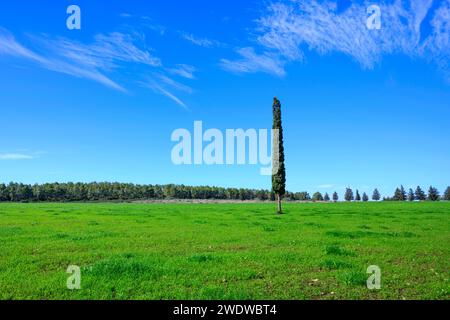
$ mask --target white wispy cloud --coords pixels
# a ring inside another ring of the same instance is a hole
[[[426,57],[431,61],[435,63],[444,75],[448,83],[450,84],[450,0],[448,0],[435,11],[435,14],[431,21],[432,33],[424,41],[420,49],[422,55]]]
[[[173,94],[167,90],[162,87],[158,85],[157,85],[152,88],[154,89],[167,97],[171,99],[179,105],[183,107],[184,109],[188,110],[188,108],[186,104]]]
[[[155,92],[163,94],[179,105],[186,107],[186,105],[165,87],[170,87],[180,91],[191,93],[192,88],[175,81],[163,73],[171,73],[186,78],[193,79],[195,70],[193,66],[179,64],[172,68],[164,68],[160,58],[153,56],[151,48],[147,48],[145,44],[145,35],[134,33],[126,33],[114,32],[106,34],[97,34],[91,43],[83,43],[65,38],[52,38],[48,36],[39,36],[33,35],[29,36],[32,46],[26,46],[17,41],[13,34],[4,28],[0,28],[0,55],[5,55],[23,59],[34,63],[42,68],[80,78],[92,80],[119,91],[126,92],[127,90],[110,78],[110,74],[121,69],[127,64],[135,64],[140,66],[137,71],[130,69],[137,73],[135,76],[144,78],[148,72],[155,72],[151,70],[159,70],[160,74],[157,77],[160,84],[152,87]]]
[[[105,55],[102,59],[100,56],[102,54],[99,50],[65,39],[54,40],[45,38],[32,37],[39,43],[38,49],[43,50],[47,49],[47,55],[39,54],[36,50],[32,50],[19,43],[10,32],[2,28],[0,31],[0,54],[21,58],[36,63],[41,67],[49,70],[70,75],[76,77],[89,79],[100,83],[104,85],[120,91],[126,91],[124,88],[112,80],[101,71],[104,70],[111,70],[114,66],[112,61],[117,60],[117,54],[123,54],[123,51],[109,56],[105,54],[111,49],[107,45],[104,51]]]
[[[156,76],[158,80],[162,83],[179,91],[180,91],[191,94],[193,90],[192,89],[192,88],[188,86],[178,82],[167,76],[163,74],[160,74]]]
[[[165,96],[170,99],[177,104],[187,110],[189,109],[187,105],[174,93],[174,91],[183,92],[189,94],[191,94],[193,90],[188,86],[184,85],[163,74],[154,74],[153,77],[145,81],[140,82],[141,86],[151,89],[155,93]]]
[[[215,40],[199,37],[194,35],[191,33],[184,32],[180,32],[180,34],[183,39],[188,41],[195,45],[200,46],[206,48],[221,47],[225,45],[220,42]]]
[[[158,67],[162,65],[160,58],[153,56],[150,49],[145,46],[145,37],[142,35],[135,35],[125,34],[118,32],[114,32],[107,34],[98,34],[95,38],[95,42],[89,47],[91,55],[95,57],[102,57],[114,61],[139,63],[155,67]],[[139,47],[135,42],[140,41]]]
[[[19,57],[31,60],[37,62],[41,63],[45,63],[47,60],[17,42],[13,35],[6,29],[0,27],[0,54]]]
[[[242,57],[240,59],[234,60],[222,59],[220,63],[221,67],[225,70],[230,71],[236,73],[246,73],[263,72],[271,74],[278,76],[285,76],[284,63],[279,56],[266,52],[260,55],[256,54],[253,48],[249,47],[237,49],[237,53]]]
[[[33,159],[37,156],[30,155],[28,154],[16,153],[0,153],[0,160],[26,160]]]
[[[255,39],[257,48],[263,52],[270,52],[275,61],[296,62],[305,62],[307,51],[315,51],[322,55],[334,52],[342,53],[350,57],[360,64],[365,69],[371,69],[380,62],[385,55],[398,54],[403,54],[412,58],[421,58],[432,62],[450,79],[449,67],[450,63],[450,0],[435,2],[437,9],[430,12],[434,0],[406,0],[380,1],[376,3],[381,8],[382,26],[380,30],[369,30],[366,25],[367,16],[367,7],[374,3],[370,1],[353,2],[349,7],[342,11],[338,10],[336,1],[326,0],[322,1],[312,0],[290,0],[277,2],[269,5],[265,13],[257,21],[257,27],[251,34],[257,34]],[[256,68],[252,59],[234,61],[225,60],[227,65],[231,65],[230,71],[251,72],[268,72],[263,68]],[[425,17],[432,15],[430,26],[432,32],[425,37],[421,32]],[[284,69],[283,63],[279,63],[279,67]]]
[[[146,84],[146,88],[147,87],[151,89],[156,93],[161,94],[167,97],[173,101],[180,106],[187,110],[188,110],[188,108],[186,104],[180,99],[161,85],[154,81],[151,81]]]
[[[35,42],[39,44],[40,50],[44,49],[51,56],[62,61],[69,61],[78,66],[82,66],[88,69],[92,69],[104,71],[110,71],[115,69],[123,63],[134,63],[154,67],[160,67],[162,64],[160,59],[153,56],[143,43],[144,39],[139,35],[133,35],[114,32],[107,34],[96,34],[93,43],[85,44],[64,38],[51,39],[47,37],[32,37]],[[138,47],[137,42],[141,42]]]
[[[196,68],[190,65],[183,64],[179,64],[174,67],[175,68],[168,69],[169,72],[176,75],[189,79],[195,79],[195,75],[194,74],[197,70]]]
[[[341,52],[355,59],[365,68],[371,68],[380,61],[384,54],[401,53],[412,55],[417,54],[420,37],[420,25],[431,5],[431,0],[425,0],[419,5],[404,7],[402,2],[398,1],[389,4],[379,3],[382,15],[382,30],[369,30],[366,25],[368,3],[354,3],[344,12],[338,13],[336,3],[331,1],[318,2],[314,0],[307,1],[292,1],[288,3],[277,3],[269,6],[269,13],[258,20],[261,33],[257,41],[264,47],[274,49],[289,60],[298,60],[304,58],[304,45],[311,50],[315,50],[321,54],[326,54],[332,52]]]

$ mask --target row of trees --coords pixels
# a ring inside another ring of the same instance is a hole
[[[226,188],[203,186],[190,186],[169,184],[167,185],[142,185],[123,183],[94,182],[92,183],[51,183],[30,185],[19,183],[0,184],[0,201],[10,201],[14,202],[27,201],[123,201],[155,199],[218,199],[241,200],[252,200],[256,199],[265,200],[275,200],[275,195],[271,192],[267,190],[240,189],[234,188]]]
[[[354,194],[352,189],[347,187],[344,196],[345,201],[362,201],[366,202],[369,201],[369,196],[364,192],[361,197],[361,195],[358,190],[356,190],[356,194]],[[323,195],[319,192],[315,192],[311,200],[316,201],[323,201],[327,202],[332,200],[331,199],[328,193],[325,193],[325,195]],[[375,189],[372,196],[372,200],[377,201],[381,200],[381,195],[377,189]],[[337,192],[332,193],[332,199],[335,203],[339,200],[339,196]]]
[[[437,188],[430,186],[426,194],[419,185],[414,192],[411,188],[407,193],[403,186],[397,188],[392,197],[386,197],[382,198],[378,189],[374,189],[371,198],[374,201],[381,201],[379,200],[388,201],[436,201],[443,200],[450,201],[450,187],[447,188],[441,197]],[[319,192],[315,192],[311,198],[307,192],[293,193],[287,192],[285,197],[287,200],[308,201],[332,201],[336,202],[339,201],[339,196],[337,192],[333,193],[331,199],[328,193],[323,194]],[[369,201],[369,196],[365,191],[361,195],[358,189],[355,194],[351,188],[346,188],[344,195],[344,201],[361,201],[365,202]]]
[[[450,200],[450,187],[447,188],[442,197],[441,197],[439,192],[437,188],[430,186],[427,195],[419,185],[414,192],[411,187],[407,193],[403,185],[396,189],[394,194],[392,198],[387,198],[384,200],[399,201],[416,201],[414,200],[423,201],[427,200],[430,201],[439,201],[440,199],[445,200]]]
[[[140,185],[124,183],[110,183],[106,182],[100,183],[50,183],[33,185],[18,183],[0,184],[0,201],[20,202],[43,201],[118,201],[180,199],[254,200],[276,200],[276,194],[268,190],[245,189],[202,186],[190,186],[169,184],[165,185]],[[426,195],[419,186],[415,192],[406,192],[404,188],[399,187],[392,198],[383,198],[383,200],[395,200],[400,201],[411,200],[450,200],[450,186],[445,192],[441,198],[436,188],[431,187]],[[334,192],[331,196],[327,193],[323,195],[318,191],[311,196],[307,192],[286,192],[284,198],[289,201],[339,201],[338,192]],[[357,189],[355,195],[351,189],[347,188],[343,199],[347,201],[369,201],[367,193],[360,194]],[[376,188],[371,198],[376,201],[381,200],[381,195]]]
[[[441,198],[439,191],[436,187],[430,186],[427,195],[419,185],[414,192],[411,187],[407,193],[403,186],[396,189],[392,197],[384,197],[382,201],[436,201],[443,200],[450,201],[450,187],[447,188]],[[351,188],[347,188],[344,197],[345,201],[370,201],[368,196],[364,191],[362,198],[358,190],[356,190],[356,195],[354,195]],[[372,200],[377,201],[381,200],[381,195],[379,191],[375,189],[372,195]]]

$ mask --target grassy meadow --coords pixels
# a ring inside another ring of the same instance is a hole
[[[0,204],[0,299],[449,299],[450,251],[450,203],[288,203],[284,205],[286,215],[274,215],[275,205],[270,203],[214,204],[102,204],[74,203]],[[382,271],[381,290],[368,290],[366,285],[368,265],[378,265]],[[81,269],[81,290],[68,290],[66,286],[68,265],[78,265]]]

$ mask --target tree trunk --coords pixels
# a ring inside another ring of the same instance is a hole
[[[277,212],[278,214],[282,214],[281,198],[281,197],[278,193],[277,197],[278,207]]]

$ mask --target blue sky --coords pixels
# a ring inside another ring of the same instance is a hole
[[[285,133],[287,188],[293,191],[342,192],[347,185],[369,193],[376,187],[389,196],[397,185],[408,187],[436,185],[442,192],[450,183],[450,70],[450,1],[336,1],[258,1],[91,1],[42,1],[3,3],[0,12],[0,123],[2,130],[0,145],[0,181],[40,182],[65,181],[116,181],[140,183],[175,183],[263,188],[270,188],[270,177],[259,176],[259,166],[175,166],[171,160],[171,133],[178,128],[192,129],[194,120],[202,120],[204,128],[271,128],[271,100],[275,95],[282,101]],[[381,9],[381,30],[370,30],[366,28],[367,6],[377,4]],[[66,7],[76,3],[81,9],[81,30],[68,30]]]

